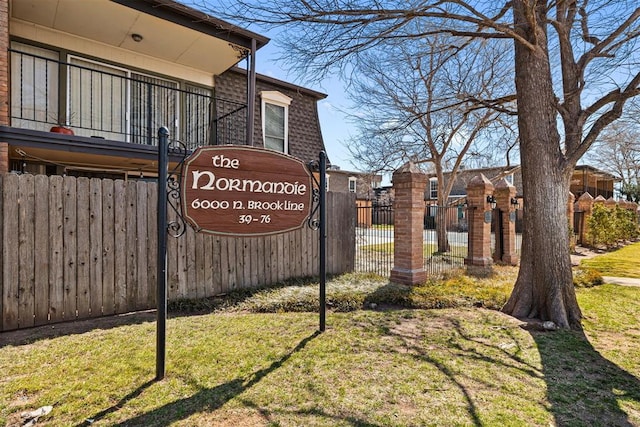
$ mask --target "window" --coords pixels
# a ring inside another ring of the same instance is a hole
[[[432,199],[437,199],[438,197],[438,185],[437,178],[430,178],[429,183],[429,198]]]
[[[357,190],[357,178],[355,177],[349,177],[349,192],[355,193]]]
[[[17,42],[11,42],[11,48],[20,52],[11,52],[11,108],[12,126],[21,128],[48,131],[52,125],[65,120],[59,113],[59,69],[58,64],[59,54],[54,51]]]
[[[178,127],[178,114],[177,83],[167,80],[132,72],[126,69],[70,56],[68,62],[74,66],[69,67],[69,108],[72,126],[78,127],[77,135],[92,136],[99,129],[101,136],[113,139],[120,139],[124,134],[127,141],[142,144],[154,144],[157,129],[163,126],[168,128],[171,135],[177,135]]]
[[[263,144],[265,148],[285,153],[289,153],[288,142],[288,109],[292,99],[279,92],[273,91],[263,91],[261,94],[262,101],[261,105],[263,138]]]
[[[128,126],[127,101],[129,94],[128,80],[129,74],[127,70],[71,56],[68,62],[74,66],[68,66],[68,82],[69,94],[68,101],[69,123],[74,129],[75,135],[90,136],[96,134],[96,130],[100,130],[100,135],[110,139],[117,139],[128,133]]]
[[[507,182],[511,185],[513,185],[514,179],[514,175],[512,174],[510,174],[505,177],[505,178]]]
[[[157,144],[157,129],[165,125],[169,130],[170,134],[180,139],[191,149],[210,143],[213,108],[211,88],[200,87],[147,74],[74,55],[67,55],[66,62],[60,62],[60,52],[12,41],[11,66],[11,108],[12,126],[30,129],[47,130],[55,123],[70,125],[77,136],[93,136],[141,144]]]

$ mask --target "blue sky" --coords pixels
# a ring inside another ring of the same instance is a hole
[[[349,105],[349,100],[344,96],[345,90],[343,84],[337,77],[326,79],[319,85],[306,84],[302,78],[281,67],[277,58],[281,55],[276,44],[277,34],[263,31],[259,29],[252,29],[253,31],[271,38],[270,42],[265,46],[257,51],[256,58],[256,68],[258,73],[292,83],[327,94],[327,98],[319,102],[318,107],[322,132],[327,154],[332,164],[339,166],[345,170],[358,170],[351,163],[352,158],[345,145],[345,141],[355,132],[353,125],[347,122],[341,110],[346,110]],[[244,67],[246,62],[239,64]]]

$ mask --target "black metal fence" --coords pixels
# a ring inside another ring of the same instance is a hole
[[[63,124],[71,127],[76,135],[94,137],[139,144],[156,145],[155,133],[159,127],[166,126],[173,137],[185,143],[189,150],[201,145],[242,144],[246,141],[246,104],[213,97],[212,89],[134,72],[79,58],[72,58],[74,62],[64,62],[26,52],[10,49],[11,61],[11,125],[15,127],[47,131],[54,125]]]
[[[503,217],[501,215],[502,211],[498,208],[494,208],[491,213],[491,252],[494,259],[501,259],[505,249],[501,246],[502,239],[501,232],[503,226],[501,222]],[[515,223],[516,240],[515,245],[515,251],[518,256],[521,254],[522,230],[522,210],[518,208],[511,213],[509,220]],[[496,254],[496,251],[500,251],[502,254]]]
[[[451,270],[464,267],[464,259],[467,255],[468,235],[467,208],[461,205],[459,206],[427,206],[425,209],[423,239],[424,267],[429,275],[438,275]],[[355,271],[375,273],[382,276],[389,276],[394,263],[394,229],[393,222],[394,214],[392,205],[358,206],[357,216],[359,225],[356,229],[356,248]]]

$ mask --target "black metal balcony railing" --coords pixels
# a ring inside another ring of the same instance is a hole
[[[184,142],[190,150],[203,145],[244,144],[246,140],[246,104],[213,97],[209,89],[141,74],[79,59],[69,63],[11,49],[11,125],[15,127],[47,131],[56,124],[69,125],[76,135],[93,137],[139,144],[156,145],[157,128],[165,125],[174,137]]]

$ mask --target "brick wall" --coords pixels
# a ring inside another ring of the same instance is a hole
[[[305,161],[310,161],[318,158],[318,154],[324,147],[320,126],[317,105],[319,98],[307,93],[303,90],[295,90],[289,85],[278,85],[271,79],[262,78],[258,76],[256,84],[254,146],[263,146],[261,107],[260,91],[278,91],[292,99],[289,109],[289,154]],[[232,69],[216,77],[215,97],[241,102],[246,102],[247,92],[246,86],[247,82],[246,72]]]

